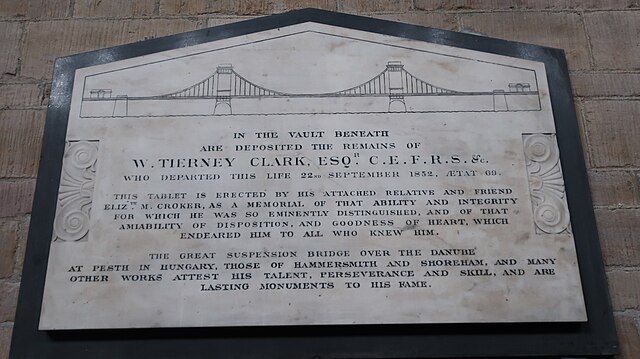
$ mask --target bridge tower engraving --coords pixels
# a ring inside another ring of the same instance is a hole
[[[217,67],[216,73],[217,77],[217,86],[215,99],[216,99],[213,112],[215,114],[232,114],[231,100],[232,88],[233,66],[230,64],[222,64]],[[223,107],[220,109],[217,107]]]
[[[389,98],[389,103],[388,112],[406,112],[407,110],[404,96],[405,92],[403,77],[402,79],[404,65],[399,61],[389,61],[387,64]]]

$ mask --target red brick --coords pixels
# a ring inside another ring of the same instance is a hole
[[[373,15],[373,17],[382,19],[407,23],[415,25],[451,30],[456,29],[457,25],[456,21],[453,15],[441,13],[411,12],[412,13],[392,14],[387,14]]]
[[[604,209],[596,209],[595,211],[599,236],[602,247],[604,260],[607,265],[635,266],[640,265],[640,209],[618,209],[614,210]]]
[[[0,283],[0,293],[3,293],[0,296],[0,323],[9,321],[13,321],[15,313],[16,306],[19,289],[19,283],[12,283],[4,281]]]
[[[0,326],[0,359],[8,359],[10,345],[11,343],[12,329],[12,325],[4,325]]]
[[[615,359],[637,359],[640,352],[640,326],[637,319],[624,315],[616,315],[615,318],[616,328],[620,345],[620,355]]]
[[[618,11],[614,12],[595,12],[585,14],[585,22],[589,36],[591,42],[595,66],[599,68],[612,69],[640,69],[640,12],[636,11]]]
[[[640,122],[637,117],[640,112],[640,101],[631,101],[608,100],[604,101],[589,101],[584,104],[586,128],[586,133],[589,141],[591,162],[594,167],[609,167],[640,166]]]
[[[42,101],[42,88],[37,84],[0,84],[0,108],[14,108],[27,107],[40,106]]]
[[[573,13],[523,12],[501,12],[497,13],[481,13],[460,15],[463,29],[494,37],[564,49],[570,69],[583,69],[590,67],[588,44],[579,14]]]
[[[591,189],[593,204],[599,206],[609,206],[624,205],[631,206],[640,203],[639,196],[638,178],[634,173],[625,171],[589,171],[589,181]]]
[[[0,217],[9,217],[26,214],[31,212],[34,191],[35,189],[35,180],[16,180],[14,181],[0,180]]]
[[[83,0],[81,1],[76,1],[74,5],[74,17],[128,17],[149,16],[153,15],[155,4],[155,0],[135,0],[137,1],[123,0],[119,1],[115,0],[110,0],[106,1],[102,0]]]
[[[238,15],[249,15],[268,14],[273,13],[276,9],[277,5],[275,0],[220,0],[216,1],[212,0],[160,0],[160,15],[191,15],[213,13],[220,13]]]
[[[412,1],[408,0],[396,0],[392,1],[384,0],[342,0],[342,11],[359,13],[368,12],[380,12],[384,11],[391,12],[404,12],[412,9]]]
[[[21,35],[22,35],[21,24],[16,22],[0,22],[0,44],[2,44],[2,51],[0,51],[0,76],[3,77],[12,77],[17,75],[17,70],[19,54],[20,51],[19,46]],[[1,4],[5,2],[0,2]]]
[[[575,96],[640,96],[640,74],[618,73],[573,73],[570,78]]]
[[[640,271],[616,271],[607,273],[608,281],[614,310],[620,311],[630,309],[638,309],[640,306]]]
[[[75,19],[64,21],[43,21],[29,24],[26,37],[26,48],[23,60],[21,75],[36,78],[42,78],[51,76],[53,62],[56,57],[65,56],[81,52],[117,45],[193,30],[199,26],[195,20],[181,19],[124,20],[93,20]]]
[[[284,0],[283,5],[284,8],[281,10],[288,11],[297,9],[308,8],[315,8],[328,10],[333,11],[337,10],[337,0]]]
[[[13,275],[14,265],[16,257],[18,224],[14,221],[0,221],[0,278],[7,278]]]
[[[17,18],[63,18],[69,16],[70,0],[4,0],[0,2],[0,17]]]
[[[40,151],[43,133],[45,115],[45,111],[23,110],[8,110],[0,112],[0,177],[36,177],[40,155]]]

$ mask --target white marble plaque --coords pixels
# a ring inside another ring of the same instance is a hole
[[[542,63],[312,23],[305,23],[82,69],[76,72],[39,329],[422,323],[465,323],[586,321],[586,315],[545,72]]]

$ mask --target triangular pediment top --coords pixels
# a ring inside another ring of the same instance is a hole
[[[158,52],[79,69],[76,74],[73,99],[83,99],[72,104],[72,114],[81,117],[103,116],[110,112],[114,116],[121,101],[127,108],[130,101],[178,99],[218,99],[230,96],[234,98],[308,98],[410,96],[482,96],[493,98],[497,92],[532,96],[524,107],[512,107],[517,110],[541,110],[538,89],[544,98],[544,67],[541,63],[397,36],[314,22],[306,21]],[[220,82],[233,81],[229,90],[220,91]],[[472,106],[466,110],[493,110],[493,105],[489,108]],[[99,111],[89,110],[95,107],[106,107]]]
[[[312,8],[305,8],[284,13],[196,30],[168,36],[136,42],[59,58],[58,66],[75,66],[84,67],[172,49],[181,48],[262,31],[290,26],[309,22],[386,35],[497,54],[545,62],[564,52],[559,49],[489,37],[397,22],[393,21]]]

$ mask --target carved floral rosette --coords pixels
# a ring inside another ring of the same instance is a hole
[[[53,231],[53,241],[77,242],[87,240],[90,221],[90,215],[97,163],[98,141],[68,141],[63,160],[62,171],[58,196],[57,207]]]
[[[526,161],[535,227],[538,234],[553,234],[570,233],[570,216],[565,195],[565,188],[560,161],[559,152],[555,134],[523,134],[524,153]]]

